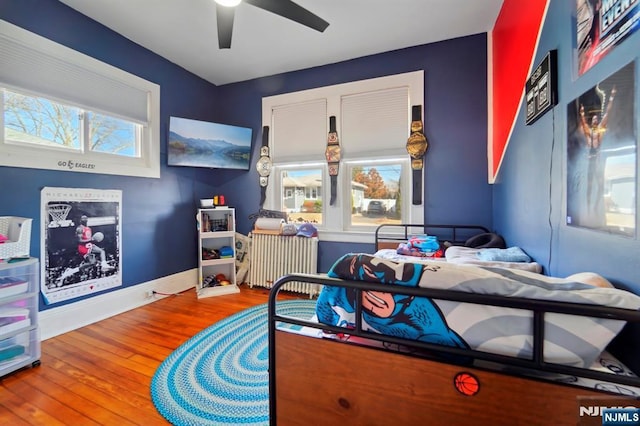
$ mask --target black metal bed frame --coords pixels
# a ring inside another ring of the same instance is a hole
[[[514,370],[503,374],[523,376],[535,380],[530,374],[540,372],[570,375],[640,388],[640,378],[612,374],[588,369],[545,362],[543,358],[544,342],[544,313],[555,313],[618,320],[640,324],[640,311],[626,309],[574,303],[470,293],[440,289],[403,287],[370,282],[341,280],[323,275],[294,274],[283,276],[274,283],[271,289],[268,303],[270,424],[277,425],[276,412],[276,363],[275,334],[278,322],[321,329],[335,333],[341,333],[372,340],[397,344],[413,349],[426,351],[427,353],[401,353],[413,357],[436,360],[452,364],[454,359],[464,359],[466,365],[476,361],[487,361],[510,367]],[[364,331],[362,327],[362,291],[377,291],[389,293],[426,297],[434,299],[488,305],[527,310],[532,312],[533,330],[533,355],[531,359],[495,354],[469,349],[458,348],[406,339]],[[315,284],[353,288],[357,293],[355,300],[355,329],[327,325],[277,314],[278,293],[281,287],[292,280]],[[371,347],[371,349],[391,351],[390,349]],[[335,344],[357,344],[340,341]],[[483,368],[474,364],[474,368]]]
[[[447,241],[455,245],[464,245],[467,239],[478,234],[487,233],[491,231],[484,226],[476,225],[418,224],[382,224],[377,227],[375,231],[375,249],[378,250],[380,241],[391,242],[406,242],[411,236],[419,234],[425,234],[437,236],[442,242]]]

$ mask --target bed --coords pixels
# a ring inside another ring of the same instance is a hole
[[[492,233],[485,227],[476,225],[440,225],[382,224],[375,230],[375,255],[381,257],[398,262],[431,262],[437,260],[458,264],[472,264],[480,266],[519,269],[540,273],[543,266],[532,260],[517,247],[506,248],[505,242],[499,235]],[[406,242],[411,240],[415,235],[429,235],[435,237],[439,243],[441,250],[436,252],[436,256],[422,255],[418,252],[411,256],[400,254],[399,246],[406,246]],[[511,261],[505,260],[516,252],[521,253],[525,259],[518,257],[517,261]]]
[[[566,279],[548,277],[526,270],[451,263],[441,259],[398,262],[363,253],[352,253],[341,257],[327,274],[282,276],[273,286],[269,297],[269,371],[271,424],[327,424],[549,424],[579,424],[580,418],[600,415],[594,407],[613,404],[640,405],[639,349],[640,297],[623,290],[596,287]],[[323,285],[313,318],[290,318],[276,314],[279,288],[291,280]],[[395,304],[394,315],[385,315],[379,310]],[[461,238],[451,238],[451,242],[460,244]]]

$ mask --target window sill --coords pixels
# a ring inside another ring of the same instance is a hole
[[[375,230],[367,231],[347,231],[325,230],[319,230],[318,232],[320,241],[324,241],[348,243],[352,243],[373,244],[375,241]]]

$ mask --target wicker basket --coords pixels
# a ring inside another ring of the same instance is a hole
[[[8,241],[0,244],[0,259],[8,259],[16,257],[28,257],[30,253],[30,242],[32,222],[32,218],[26,218],[6,216],[0,216],[0,234],[8,237]]]

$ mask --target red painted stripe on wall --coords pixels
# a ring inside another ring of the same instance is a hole
[[[489,88],[491,105],[488,106],[491,113],[489,127],[489,182],[494,182],[508,144],[522,100],[526,81],[532,69],[539,38],[550,0],[505,0],[491,34],[490,47],[491,80]]]

